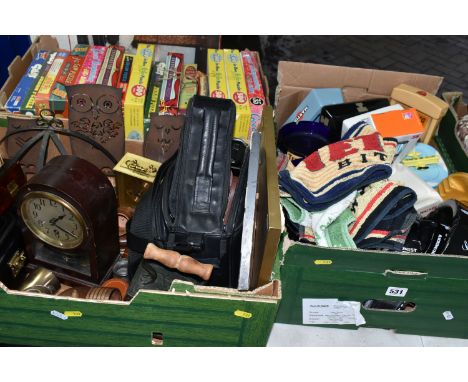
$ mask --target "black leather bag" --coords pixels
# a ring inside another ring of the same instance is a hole
[[[248,164],[248,148],[244,145],[242,150],[239,149],[239,141],[233,140],[233,134],[236,112],[234,103],[230,100],[194,96],[189,103],[178,152],[161,166],[152,187],[142,198],[135,211],[133,218],[127,225],[127,241],[129,249],[129,276],[133,278],[148,243],[153,243],[161,248],[173,250],[215,267],[207,284],[228,287],[237,287],[239,273],[241,238]],[[131,290],[136,291],[145,272],[140,269],[137,276],[132,281]]]

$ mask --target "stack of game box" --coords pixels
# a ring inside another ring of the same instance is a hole
[[[208,77],[198,70],[196,48],[166,45],[138,44],[135,54],[126,53],[124,48],[119,46],[91,46],[78,44],[72,51],[60,50],[55,52],[39,51],[27,71],[6,103],[5,108],[8,112],[38,115],[43,109],[50,109],[59,117],[68,118],[68,106],[67,87],[74,85],[99,84],[121,88],[126,140],[143,140],[150,123],[151,114],[172,116],[185,114],[190,99],[196,94],[208,96]],[[238,51],[221,51],[228,61],[235,60],[230,68],[232,75],[223,82],[225,98],[232,97],[238,104],[238,111],[244,124],[242,137],[247,140],[250,121],[250,110],[247,104],[247,90],[242,67],[241,57]],[[255,89],[257,73],[253,65],[247,72],[253,79],[251,89]],[[228,94],[228,84],[231,90]]]
[[[124,48],[119,46],[91,46],[79,44],[72,51],[60,50],[55,52],[41,51],[37,53],[30,66],[5,104],[5,109],[10,112],[37,115],[44,109],[49,109],[55,112],[57,116],[68,117],[68,103],[66,87],[79,84],[101,84],[111,86],[120,87],[122,79],[120,72],[124,66]]]
[[[226,49],[222,50],[208,49],[208,69],[209,93],[211,97],[220,98],[229,98],[236,104],[236,120],[234,136],[249,142],[252,129],[256,129],[260,122],[263,107],[265,104],[265,98],[261,82],[260,71],[255,54],[249,51],[240,52],[235,49]]]
[[[196,94],[203,95],[208,95],[207,87],[205,83],[206,76],[198,70],[198,66],[195,62],[196,52],[196,48],[178,46],[162,45],[155,45],[154,60],[148,85],[144,109],[144,133],[145,135],[149,127],[151,114],[164,115],[185,115],[189,100]]]
[[[31,94],[31,90],[34,89],[42,74],[49,58],[49,52],[43,50],[38,52],[32,61],[26,72],[5,104],[5,109],[10,112],[21,112],[22,107],[28,100]]]

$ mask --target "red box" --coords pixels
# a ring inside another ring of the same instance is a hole
[[[180,88],[180,81],[184,58],[184,54],[169,52],[166,61],[166,75],[161,87],[159,110],[159,115],[178,115],[178,108]]]
[[[261,75],[255,53],[245,50],[241,52],[243,65],[249,103],[251,111],[251,119],[250,130],[256,129],[261,122],[263,108],[266,103],[262,85]]]

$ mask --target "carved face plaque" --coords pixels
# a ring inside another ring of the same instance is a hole
[[[69,129],[76,132],[83,134],[92,139],[101,145],[111,153],[117,161],[124,155],[125,145],[124,125],[122,109],[122,90],[110,86],[94,84],[84,84],[67,87],[68,100],[69,104]],[[95,164],[99,168],[107,173],[111,174],[114,164],[101,151],[78,139],[71,137],[71,141],[72,153]]]
[[[161,116],[154,113],[151,116],[150,128],[145,138],[144,149],[144,156],[159,162],[162,163],[167,160],[176,152],[179,147],[181,130],[185,121],[185,116]]]

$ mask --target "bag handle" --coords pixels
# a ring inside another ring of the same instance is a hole
[[[203,110],[204,127],[201,139],[202,139],[200,147],[200,159],[195,182],[193,211],[198,212],[209,212],[210,200],[213,177],[213,168],[215,160],[216,148],[218,134],[219,114],[205,113],[205,110]]]

